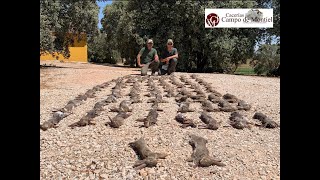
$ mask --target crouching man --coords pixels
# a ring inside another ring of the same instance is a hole
[[[177,61],[178,56],[178,52],[176,48],[173,47],[173,41],[172,39],[168,39],[167,44],[167,46],[165,50],[161,55],[161,70],[160,68],[161,75],[163,75],[167,73],[169,75],[176,71],[176,67],[178,60]]]
[[[154,75],[156,71],[157,72],[158,72],[159,64],[159,57],[158,57],[156,49],[153,48],[153,41],[152,39],[148,39],[147,43],[147,47],[144,47],[142,48],[137,56],[137,63],[140,68],[141,66],[141,75],[143,76],[147,75],[147,72],[149,68],[151,69],[152,73],[151,75]]]

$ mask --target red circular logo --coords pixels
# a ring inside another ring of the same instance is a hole
[[[219,17],[218,15],[214,13],[211,13],[207,15],[206,19],[206,23],[210,26],[214,27],[218,25],[219,23]]]

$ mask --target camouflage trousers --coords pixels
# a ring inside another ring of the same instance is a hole
[[[161,68],[160,67],[161,75],[163,75],[167,73],[169,75],[174,72],[176,71],[177,59],[175,58],[169,60],[169,65],[167,70],[165,70]],[[160,65],[165,65],[163,64],[162,64]]]

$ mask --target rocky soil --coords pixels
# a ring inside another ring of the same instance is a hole
[[[160,103],[159,105],[164,111],[159,113],[157,125],[147,128],[139,126],[143,123],[134,120],[146,117],[151,106],[147,101],[150,97],[142,96],[142,103],[132,104],[133,111],[131,116],[127,118],[121,128],[112,128],[104,124],[109,121],[108,115],[112,117],[116,115],[116,112],[109,112],[110,106],[118,106],[122,100],[129,100],[129,96],[124,96],[116,102],[104,106],[104,110],[96,119],[96,125],[92,125],[70,129],[69,125],[80,120],[98,101],[105,99],[111,94],[111,89],[116,83],[112,82],[108,87],[96,92],[96,98],[89,98],[82,104],[73,109],[73,113],[61,120],[57,127],[44,131],[40,130],[40,179],[171,179],[235,179],[239,180],[258,179],[280,179],[280,128],[271,129],[255,126],[250,129],[245,128],[241,130],[230,127],[229,122],[230,112],[208,112],[216,121],[222,121],[221,126],[216,130],[192,128],[181,128],[179,123],[174,119],[177,114],[178,106],[174,98],[163,97],[170,103]],[[78,95],[102,83],[127,75],[138,76],[140,69],[115,67],[90,64],[51,62],[56,68],[40,68],[40,101],[41,105],[40,118],[40,124],[51,118],[53,108],[61,108]],[[274,78],[217,74],[198,74],[200,78],[210,83],[215,90],[223,95],[229,93],[247,102],[252,106],[250,110],[240,112],[252,123],[260,122],[252,118],[255,112],[262,112],[280,125],[280,78]],[[185,160],[192,154],[192,148],[189,144],[189,134],[195,134],[208,140],[207,147],[210,154],[222,160],[227,166],[193,167]],[[148,167],[135,171],[132,166],[137,161],[138,157],[128,144],[136,140],[143,136],[149,148],[153,151],[169,153],[165,159],[160,159],[156,167]],[[196,111],[183,113],[197,124],[203,124],[199,118],[202,106],[197,102],[191,102],[190,107]],[[148,93],[147,79],[141,83],[142,95]],[[197,82],[187,73],[174,73],[177,78],[184,75],[193,82]],[[121,90],[123,94],[128,94],[132,86],[129,85]],[[153,80],[159,87],[163,91],[158,80]],[[40,64],[49,64],[48,61],[41,61]]]

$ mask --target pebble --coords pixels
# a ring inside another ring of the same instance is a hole
[[[95,174],[99,174],[101,170],[97,169],[95,170],[94,171]]]
[[[155,174],[156,173],[154,169],[152,168],[151,167],[148,171],[148,174]]]
[[[143,177],[147,176],[148,174],[148,172],[143,169],[139,170],[139,175]]]
[[[106,174],[100,174],[100,178],[107,179],[108,179],[108,175]]]
[[[91,164],[90,167],[93,171],[96,167],[96,164]]]
[[[95,174],[90,174],[89,176],[91,180],[95,179]]]

